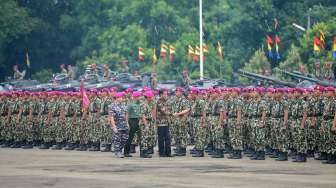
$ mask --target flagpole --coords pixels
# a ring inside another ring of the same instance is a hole
[[[203,72],[203,29],[202,12],[202,0],[199,0],[199,23],[200,21],[199,25],[200,43],[200,80],[203,80],[203,75],[204,77]]]

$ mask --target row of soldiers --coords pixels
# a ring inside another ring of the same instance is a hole
[[[201,90],[193,88],[186,92],[180,87],[165,100],[161,100],[157,97],[148,105],[140,105],[147,108],[142,114],[153,120],[149,131],[138,139],[142,146],[151,151],[156,143],[156,124],[160,117],[153,118],[153,111],[159,102],[161,106],[167,106],[166,110],[169,117],[167,122],[174,142],[176,156],[185,156],[188,144],[193,144],[194,148],[189,151],[193,157],[203,157],[205,152],[216,158],[222,158],[226,152],[230,154],[228,158],[235,159],[242,159],[242,151],[254,160],[264,160],[266,154],[279,161],[287,161],[289,154],[293,156],[295,162],[305,162],[308,157],[314,157],[329,164],[336,164],[336,92],[335,88],[318,87],[313,89],[234,88]],[[109,147],[100,148],[101,145],[106,146],[110,144],[113,133],[109,120],[109,106],[113,103],[116,90],[91,91],[87,93],[91,104],[85,111],[82,107],[82,97],[80,93],[73,92],[21,93],[1,93],[0,98],[0,140],[4,146],[30,148],[39,144],[41,149],[49,148],[70,150],[74,149],[81,150],[103,151]],[[124,102],[129,105],[132,101],[132,89],[126,91]],[[140,103],[146,103],[146,98],[141,95]]]

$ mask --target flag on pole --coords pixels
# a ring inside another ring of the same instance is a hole
[[[272,48],[273,40],[271,36],[267,35],[267,39],[268,53],[268,57],[271,58],[273,57],[272,50]]]
[[[280,60],[281,58],[279,51],[279,46],[281,42],[281,40],[279,36],[277,34],[275,37],[275,44],[277,56],[277,59]]]
[[[206,58],[206,54],[210,53],[209,52],[209,47],[205,44],[203,44],[203,58],[205,62]]]
[[[29,56],[27,51],[26,54],[26,64],[29,69],[30,67],[30,63],[31,65],[30,61]]]
[[[156,64],[157,62],[156,50],[157,49],[153,48],[153,58],[152,56],[153,60],[153,64]]]
[[[162,44],[161,43],[160,53],[160,57],[164,57],[162,58],[166,57],[168,47],[166,46],[168,45]]]
[[[217,42],[217,55],[220,60],[224,59],[223,58],[223,48],[220,43],[221,42]]]
[[[144,48],[139,47],[138,50],[138,61],[141,62],[145,59],[145,52]]]
[[[334,37],[333,45],[332,52],[334,58],[336,58],[336,37]]]
[[[320,51],[320,45],[321,43],[319,38],[318,37],[314,37],[313,44],[313,48],[315,53],[319,53]]]
[[[194,52],[194,61],[195,61],[199,62],[200,60],[200,47],[198,46],[196,46]]]
[[[188,60],[191,60],[195,53],[194,48],[190,45],[188,45],[188,53],[187,54]]]
[[[86,93],[86,91],[84,87],[84,82],[82,79],[80,85],[80,90],[82,97],[82,112],[86,112],[86,111],[88,107],[90,102],[89,103],[89,99]]]
[[[205,44],[203,44],[203,54],[204,52],[203,56],[205,53],[209,53],[209,47]]]
[[[173,62],[174,58],[175,51],[175,47],[171,45],[169,45],[169,56],[170,62]]]
[[[320,31],[320,47],[323,49],[325,49],[325,35],[323,31]]]

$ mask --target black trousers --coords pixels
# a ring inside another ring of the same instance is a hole
[[[135,134],[138,134],[138,139],[141,139],[141,134],[139,126],[139,118],[130,118],[128,122],[129,122],[129,135],[128,139],[124,148],[124,154],[129,154],[130,152],[130,147],[134,138]]]
[[[158,138],[159,154],[162,155],[170,155],[171,153],[171,138],[169,128],[169,126],[159,126],[158,129]]]

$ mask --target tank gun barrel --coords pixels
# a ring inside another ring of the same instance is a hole
[[[256,78],[257,79],[269,81],[273,83],[278,84],[289,87],[296,87],[296,84],[290,82],[286,82],[284,81],[278,80],[272,77],[262,75],[241,70],[236,71],[241,75],[246,75],[250,77]]]
[[[283,70],[279,69],[278,70],[279,72],[283,74],[287,75],[293,78],[305,80],[315,83],[322,86],[329,87],[329,86],[336,87],[336,83],[333,81],[323,81],[316,78],[313,78],[309,77],[299,74]]]

